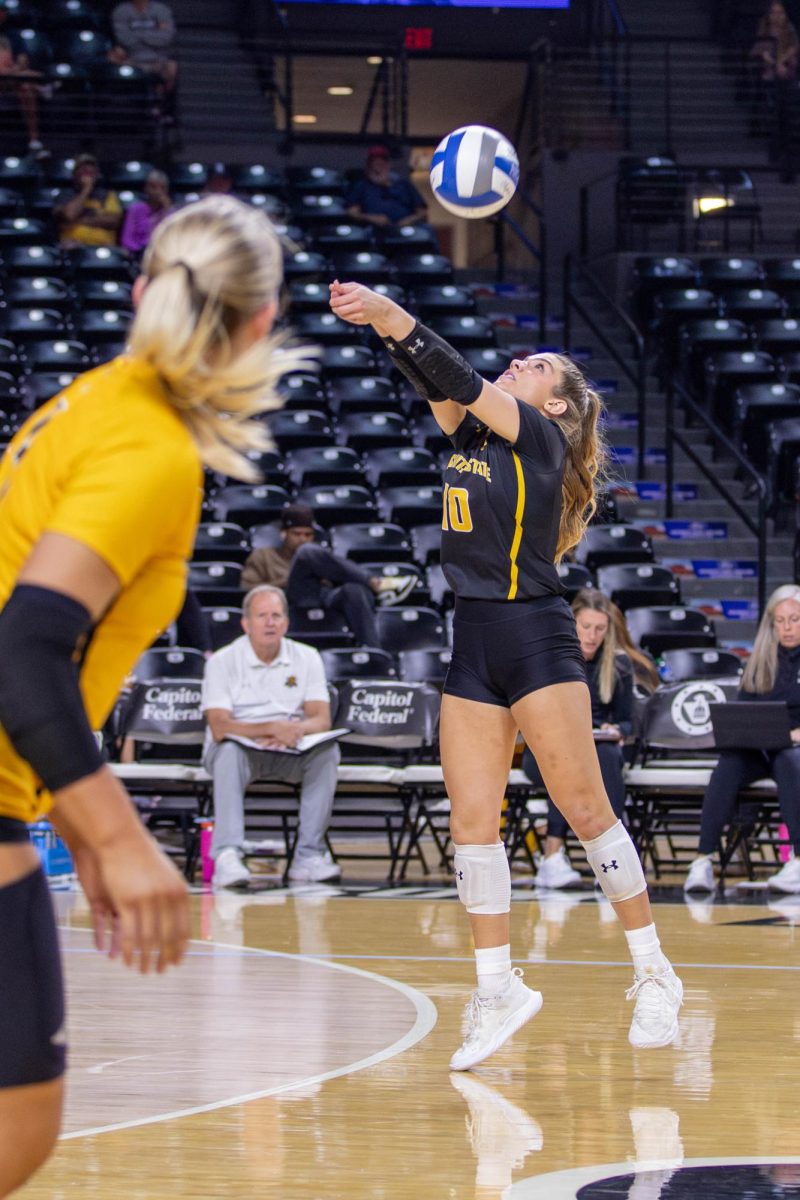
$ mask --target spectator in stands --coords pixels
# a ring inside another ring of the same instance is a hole
[[[630,660],[618,645],[611,603],[603,593],[589,588],[579,591],[572,605],[590,693],[596,746],[603,781],[615,815],[622,819],[625,806],[625,789],[623,777],[623,742],[632,731],[633,713],[633,668]],[[548,796],[547,837],[544,854],[535,881],[537,886],[549,888],[566,887],[580,882],[580,874],[571,867],[564,847],[569,824]],[[543,786],[542,776],[530,749],[526,748],[521,764],[535,786]]]
[[[154,230],[161,220],[173,210],[173,204],[169,191],[169,180],[167,175],[159,170],[152,170],[146,178],[143,190],[143,199],[133,203],[126,212],[119,243],[134,256],[142,253],[148,244]]]
[[[713,859],[719,848],[722,834],[731,821],[739,791],[760,778],[771,777],[776,781],[782,819],[789,831],[794,856],[768,881],[769,887],[781,892],[800,893],[800,724],[800,586],[786,584],[772,593],[759,626],[752,653],[745,668],[739,693],[739,699],[751,701],[784,701],[788,706],[792,728],[792,747],[776,751],[742,750],[721,750],[703,800],[698,856],[691,864],[684,886],[686,892],[715,890]]]
[[[356,182],[347,197],[349,215],[355,219],[365,221],[375,226],[406,225],[425,221],[427,217],[427,207],[421,195],[409,180],[396,177],[391,171],[389,151],[383,146],[373,146],[368,151],[365,170],[362,178]]]
[[[758,26],[756,38],[750,52],[751,57],[755,59],[759,67],[761,81],[768,82],[796,79],[800,52],[800,39],[783,3],[778,0],[774,0],[768,6]]]
[[[331,729],[329,695],[321,657],[315,649],[286,637],[289,623],[286,597],[279,588],[261,584],[244,598],[242,624],[244,635],[211,656],[206,665],[202,701],[208,725],[204,762],[213,779],[215,822],[212,849],[215,866],[214,882],[218,888],[247,884],[251,875],[244,861],[244,796],[249,783],[261,779],[301,784],[298,838],[288,876],[295,882],[324,882],[338,878],[341,872],[326,849],[325,838],[333,806],[340,752],[335,742],[327,742],[310,751],[294,753],[302,737]],[[249,739],[244,745],[233,738]]]
[[[118,195],[102,185],[98,160],[92,154],[81,154],[76,158],[72,178],[72,189],[58,197],[54,210],[54,218],[57,225],[62,246],[69,247],[114,245],[122,222],[123,212]]]
[[[618,650],[629,658],[633,669],[634,685],[647,695],[651,694],[659,687],[661,680],[654,662],[650,655],[634,645],[629,632],[624,614],[617,605],[609,601],[611,617],[615,632]]]
[[[127,0],[115,6],[112,13],[112,26],[116,44],[111,52],[112,62],[127,63],[145,72],[157,81],[158,97],[167,105],[171,103],[176,86],[178,67],[174,56],[175,22],[170,6],[160,0]]]
[[[206,182],[201,194],[204,196],[220,194],[233,194],[233,177],[227,166],[220,161],[212,165],[208,172]]]
[[[29,59],[12,37],[3,35],[0,39],[0,103],[3,97],[10,98],[15,106],[19,109],[28,139],[28,152],[39,160],[50,156],[40,140],[39,123],[39,89],[37,82],[42,80],[41,73],[31,68]]]
[[[314,510],[307,505],[292,504],[285,507],[280,519],[280,546],[256,548],[249,556],[243,569],[241,581],[243,588],[251,588],[260,584],[270,584],[285,589],[290,610],[319,608],[340,613],[360,646],[378,647],[379,643],[374,613],[376,601],[383,605],[397,604],[410,593],[416,581],[415,575],[371,577],[357,565],[334,554],[324,546],[315,545]]]

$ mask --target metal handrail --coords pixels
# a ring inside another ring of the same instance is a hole
[[[680,380],[670,377],[667,390],[666,419],[666,517],[672,517],[674,509],[674,448],[676,443],[690,459],[757,540],[758,582],[758,601],[759,619],[763,613],[766,603],[767,520],[768,490],[766,481],[739,449],[709,415],[695,400]],[[716,445],[723,447],[735,460],[739,469],[747,475],[754,484],[758,500],[757,517],[755,521],[698,453],[689,441],[675,426],[675,393],[680,396],[683,407],[711,433]]]
[[[505,209],[497,214],[494,224],[497,281],[501,282],[505,276],[505,245],[504,230],[508,227],[538,263],[538,336],[541,343],[546,338],[548,297],[547,274],[547,234],[544,210],[523,191],[519,190],[516,197],[539,219],[539,246],[535,244],[515,218],[511,217]]]
[[[563,318],[564,322],[563,339],[565,351],[569,352],[572,341],[572,311],[577,312],[610,356],[634,385],[637,398],[637,471],[639,479],[644,479],[646,468],[645,457],[647,434],[647,388],[648,366],[646,342],[641,332],[588,267],[582,261],[575,264],[571,255],[567,255],[564,260],[563,281]],[[573,269],[577,270],[580,276],[592,289],[605,306],[624,327],[630,336],[634,351],[634,368],[575,293],[572,284]]]

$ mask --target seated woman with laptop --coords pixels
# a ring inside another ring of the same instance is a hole
[[[713,892],[715,888],[713,856],[717,853],[724,829],[731,821],[739,791],[759,779],[770,777],[776,781],[782,821],[788,828],[793,854],[780,870],[768,879],[769,888],[786,893],[800,893],[800,587],[786,584],[772,593],[760,623],[751,656],[745,668],[738,699],[747,702],[783,702],[788,710],[787,744],[782,748],[748,747],[744,735],[737,748],[722,748],[703,800],[698,855],[691,864],[684,886],[684,892]]]

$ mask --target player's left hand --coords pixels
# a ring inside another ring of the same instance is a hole
[[[68,840],[69,847],[80,883],[90,906],[95,946],[102,953],[108,952],[112,957],[116,953],[118,924],[114,907],[103,882],[98,859],[93,850],[83,843],[70,845]]]

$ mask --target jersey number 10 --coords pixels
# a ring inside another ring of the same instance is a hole
[[[469,496],[466,489],[445,484],[443,494],[443,510],[442,529],[451,531],[469,533],[474,529],[469,507]]]

